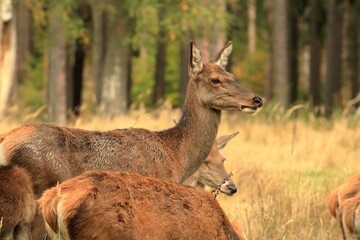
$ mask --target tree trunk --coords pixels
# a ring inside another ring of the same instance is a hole
[[[267,16],[266,16],[268,24],[267,31],[268,35],[269,43],[267,70],[267,78],[265,88],[265,93],[267,101],[269,101],[273,100],[274,96],[274,39],[275,41],[274,34],[274,10],[273,12],[274,7],[271,0],[267,0],[264,2],[264,6],[267,10]]]
[[[121,7],[111,16],[106,17],[107,26],[106,31],[106,47],[104,71],[102,78],[101,107],[104,111],[106,113],[112,116],[127,112],[128,88],[127,84],[128,80],[128,61],[130,50],[126,43],[126,39],[128,35],[128,20],[123,6],[119,6]]]
[[[310,16],[310,81],[309,90],[313,107],[316,109],[316,114],[319,115],[319,107],[321,104],[321,56],[322,48],[321,35],[322,23],[321,18],[322,10],[321,0],[311,0],[310,11],[311,11]]]
[[[1,83],[0,102],[0,119],[6,115],[15,84],[17,67],[16,69],[17,38],[16,27],[16,18],[14,15],[14,10],[13,5],[11,0],[2,0],[0,3],[0,79]]]
[[[66,125],[67,98],[66,61],[66,48],[64,28],[64,21],[62,16],[62,12],[57,8],[56,4],[53,4],[49,10],[49,113],[50,121],[56,122],[57,124]]]
[[[248,43],[248,52],[250,53],[254,53],[256,50],[256,0],[248,0]]]
[[[83,79],[83,74],[85,59],[85,54],[84,43],[83,43],[81,38],[77,38],[75,46],[74,59],[74,63],[72,71],[72,102],[71,106],[72,110],[75,115],[75,116],[79,116],[80,112],[81,102],[82,93]]]
[[[210,26],[206,21],[201,21],[199,28],[201,28],[203,34],[199,34],[198,32],[194,32],[196,45],[201,49],[202,57],[204,63],[208,63],[215,54],[224,46],[226,35],[226,30],[224,20],[223,18],[219,18],[214,22],[216,23]],[[226,0],[216,0],[212,1],[208,0],[202,0],[202,4],[205,6],[211,4],[215,5],[218,12],[222,13],[217,15],[224,16],[226,13]]]
[[[342,5],[341,0],[330,0],[328,12],[327,39],[327,45],[326,49],[327,53],[326,72],[326,87],[325,112],[325,116],[329,118],[332,113],[334,105],[338,104],[340,100],[342,68],[341,54],[342,46],[342,20],[343,16],[342,11]]]
[[[166,31],[162,23],[163,17],[164,12],[160,10],[159,14],[160,28],[157,39],[156,61],[155,72],[155,81],[154,88],[153,103],[154,105],[160,101],[160,100],[164,100],[165,94],[165,79],[166,57],[166,52],[167,46],[166,35],[167,37]]]
[[[30,10],[28,5],[28,1],[16,0],[16,8],[15,15],[16,13],[17,43],[17,63],[16,82],[18,82],[26,79],[26,68],[28,63],[30,48]]]
[[[297,101],[298,81],[298,54],[299,50],[298,45],[298,15],[299,15],[297,6],[295,2],[290,1],[288,5],[288,42],[289,51],[288,49],[289,59],[289,104],[293,104]]]
[[[274,39],[273,43],[274,45],[274,94],[275,98],[279,101],[283,108],[287,108],[289,105],[289,92],[290,88],[289,83],[289,61],[288,30],[288,24],[287,1],[285,0],[275,0],[274,16],[274,31],[273,33]]]
[[[189,78],[188,70],[189,64],[189,42],[182,39],[180,43],[180,78],[179,76],[180,82],[180,90],[181,106],[183,106],[185,101],[187,85]]]
[[[360,30],[359,32],[360,19],[358,15],[357,8],[358,10],[360,4],[355,1],[350,1],[349,15],[348,38],[349,39],[348,46],[348,54],[349,76],[351,88],[351,99],[355,98],[360,92],[360,82],[359,70],[360,66],[359,55],[360,54],[359,47],[359,36]],[[357,103],[355,106],[357,109],[360,105],[360,103]]]
[[[98,4],[94,3],[91,5],[92,9],[93,29],[92,37],[93,41],[92,42],[92,59],[93,57],[92,64],[93,76],[95,85],[95,89],[96,103],[99,106],[101,102],[102,86],[103,73],[105,57],[105,50],[106,52],[105,43],[105,31],[106,27],[104,17],[105,19],[104,11],[99,8]]]

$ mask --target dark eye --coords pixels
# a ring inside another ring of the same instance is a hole
[[[220,80],[218,79],[211,79],[211,83],[215,85],[220,83]]]

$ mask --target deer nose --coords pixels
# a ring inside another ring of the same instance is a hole
[[[260,108],[263,104],[263,101],[260,97],[256,96],[253,98],[253,102],[257,105],[256,106]]]
[[[233,194],[237,192],[237,187],[234,185],[228,185],[227,187],[231,194]]]

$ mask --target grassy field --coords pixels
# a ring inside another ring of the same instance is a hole
[[[240,222],[243,226],[248,239],[341,239],[340,230],[335,220],[331,219],[326,207],[326,199],[331,189],[339,185],[349,176],[360,171],[360,127],[359,120],[352,117],[339,117],[330,123],[324,120],[311,118],[291,117],[287,114],[272,114],[259,112],[255,117],[241,113],[229,113],[223,114],[219,131],[219,135],[227,134],[239,130],[239,135],[232,140],[222,152],[226,159],[226,168],[234,173],[233,179],[238,185],[239,192],[230,198],[220,194],[217,198],[230,219]],[[181,112],[164,106],[150,113],[144,110],[132,111],[129,115],[110,119],[86,116],[68,125],[75,127],[96,130],[107,130],[116,128],[135,127],[140,127],[157,130],[173,126],[173,120],[179,119]],[[8,119],[0,123],[0,132],[4,132],[24,122]],[[29,122],[35,121],[30,118],[25,118]]]

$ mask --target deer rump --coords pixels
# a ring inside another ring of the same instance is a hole
[[[187,186],[151,177],[146,177],[136,173],[122,173],[108,172],[95,170],[87,172],[75,178],[65,181],[58,186],[45,191],[42,197],[38,200],[40,211],[43,215],[49,235],[54,239],[150,239],[160,240],[167,239],[239,239],[225,214],[211,194]]]

